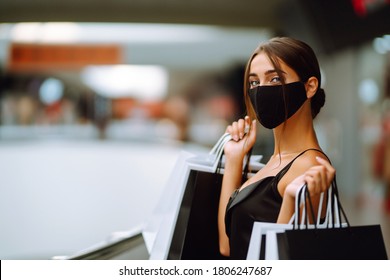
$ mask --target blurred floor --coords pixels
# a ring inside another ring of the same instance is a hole
[[[47,139],[43,140],[5,141],[0,142],[0,170],[1,174],[0,185],[0,259],[49,259],[54,256],[71,255],[79,251],[111,238],[112,233],[130,230],[143,224],[151,214],[181,149],[192,149],[181,145],[169,145],[161,143],[121,141],[72,140]]]

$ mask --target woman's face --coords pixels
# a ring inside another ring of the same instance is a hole
[[[262,52],[257,55],[253,59],[250,66],[249,77],[249,83],[251,89],[258,86],[264,86],[281,85],[281,78],[276,71],[275,67],[273,65],[268,56]],[[281,60],[279,60],[281,71],[284,76],[284,80],[286,84],[289,83],[299,81],[299,77],[293,69],[288,66]]]

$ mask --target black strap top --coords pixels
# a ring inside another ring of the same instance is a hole
[[[322,151],[315,149],[307,149],[298,155],[274,176],[268,176],[247,186],[240,191],[236,190],[232,195],[227,205],[225,220],[226,232],[229,238],[230,248],[230,259],[246,259],[251,234],[254,221],[269,222],[276,222],[278,217],[282,202],[282,198],[277,187],[280,180],[287,172],[296,159],[309,150],[314,150],[323,153]]]

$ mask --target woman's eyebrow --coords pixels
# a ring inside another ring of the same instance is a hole
[[[277,73],[277,70],[275,69],[271,69],[269,70],[268,70],[263,74],[267,75]],[[281,73],[286,74],[286,72],[282,70],[279,70]]]
[[[268,75],[277,73],[277,70],[275,69],[269,69],[271,70],[267,70],[264,74],[264,75]],[[250,73],[249,72],[248,77],[257,77],[259,76],[255,73]],[[285,71],[281,70],[278,70],[283,74],[288,74]]]

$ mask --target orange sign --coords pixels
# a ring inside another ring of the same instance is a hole
[[[33,44],[12,44],[10,50],[10,58],[8,66],[10,70],[29,70],[52,69],[78,69],[87,65],[119,64],[123,63],[122,60],[121,47],[114,45],[55,45]]]

